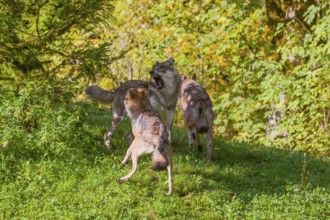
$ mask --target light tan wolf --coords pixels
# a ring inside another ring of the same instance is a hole
[[[124,177],[120,178],[120,182],[126,181],[136,172],[138,160],[138,157],[144,154],[148,154],[153,153],[152,158],[154,165],[154,170],[167,169],[168,173],[168,183],[169,187],[168,194],[171,194],[173,190],[172,169],[173,165],[172,158],[172,151],[168,136],[168,132],[157,113],[154,111],[148,98],[148,91],[144,88],[133,88],[128,91],[124,101],[127,113],[131,120],[133,135],[134,133],[134,139],[130,146],[122,163],[122,165],[126,164],[131,157],[132,161],[132,170]]]
[[[130,80],[124,83],[113,91],[106,91],[96,86],[90,86],[85,89],[85,93],[94,100],[105,103],[109,103],[113,102],[112,111],[113,120],[111,125],[104,137],[105,144],[108,150],[110,150],[110,140],[113,133],[116,128],[120,123],[126,114],[124,103],[124,98],[127,91],[131,88],[136,88],[143,87],[148,88],[148,94],[152,107],[158,112],[168,131],[170,133],[171,126],[173,121],[175,109],[180,90],[181,81],[180,80],[180,76],[177,70],[174,66],[174,59],[170,58],[166,61],[161,63],[157,61],[150,72],[150,82],[138,80]]]
[[[180,108],[184,116],[184,122],[188,132],[189,143],[190,147],[197,147],[198,151],[202,151],[202,144],[199,137],[199,133],[206,133],[208,145],[207,150],[207,160],[211,161],[212,154],[213,124],[213,116],[212,103],[210,97],[202,86],[196,82],[196,75],[194,74],[191,78],[187,78],[181,75],[182,82],[181,87],[181,91],[179,101]]]

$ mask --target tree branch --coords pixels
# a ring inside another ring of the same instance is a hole
[[[320,64],[312,68],[310,68],[310,71],[313,71],[320,68],[324,66],[324,64]]]
[[[0,77],[0,80],[5,81],[15,81],[15,79],[11,77]]]

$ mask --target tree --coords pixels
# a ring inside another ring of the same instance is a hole
[[[0,68],[1,70],[0,83],[8,89],[15,91],[16,96],[29,80],[34,80],[49,83],[49,81],[65,83],[70,82],[75,82],[82,77],[94,78],[96,74],[105,74],[109,73],[108,65],[117,57],[109,58],[107,54],[109,47],[109,42],[93,42],[95,34],[103,29],[109,27],[112,20],[112,14],[114,7],[112,1],[99,0],[101,1],[91,0],[76,1],[72,0],[37,0],[33,1],[27,0],[2,0],[0,7]]]
[[[82,93],[86,81],[94,78],[98,75],[110,75],[109,64],[123,55],[124,51],[119,52],[117,57],[108,57],[110,43],[96,38],[98,33],[110,26],[113,20],[112,14],[114,10],[113,2],[108,0],[83,0],[79,1],[71,0],[2,0],[0,6],[0,130],[3,135],[0,140],[0,146],[22,147],[29,142],[19,142],[30,135],[30,141],[36,144],[30,146],[46,146],[53,145],[56,140],[60,142],[65,135],[71,133],[80,127],[82,112],[78,104],[71,102],[77,92]]]

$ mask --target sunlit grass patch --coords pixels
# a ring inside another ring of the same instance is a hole
[[[33,151],[28,151],[29,145],[23,146],[29,154],[23,154],[17,150],[2,152],[0,194],[0,219],[113,219],[238,219],[260,219],[295,218],[300,219],[307,218],[326,219],[329,215],[330,193],[330,171],[329,160],[325,158],[315,158],[302,153],[255,146],[227,141],[215,136],[213,160],[210,164],[206,162],[206,149],[205,144],[202,154],[189,148],[185,129],[173,126],[174,172],[174,194],[167,197],[167,172],[152,172],[152,163],[149,154],[140,158],[136,174],[127,182],[122,184],[118,182],[119,178],[127,174],[131,168],[131,162],[125,166],[120,165],[128,147],[124,137],[129,129],[129,119],[123,122],[113,136],[113,147],[110,153],[105,151],[102,138],[109,125],[109,113],[93,110],[84,122],[82,130],[77,130],[74,139],[79,145],[61,143],[48,148],[40,148],[33,157]]]

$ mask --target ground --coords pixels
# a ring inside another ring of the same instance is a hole
[[[185,128],[173,126],[174,172],[174,194],[167,197],[167,172],[153,172],[150,156],[141,157],[137,172],[128,182],[121,184],[117,181],[130,170],[131,163],[123,167],[120,164],[128,147],[124,137],[131,123],[126,119],[114,134],[112,151],[107,153],[103,145],[102,137],[111,121],[109,112],[93,109],[88,116],[88,120],[82,124],[84,132],[77,135],[84,140],[81,146],[70,145],[70,143],[62,143],[63,146],[43,152],[37,149],[24,149],[16,154],[2,154],[1,158],[0,209],[0,219],[168,219],[317,219],[330,219],[330,161],[325,158],[316,158],[300,152],[255,146],[244,143],[237,143],[225,140],[218,136],[214,137],[214,149],[212,163],[206,163],[206,146],[205,139],[202,153],[189,149]]]

